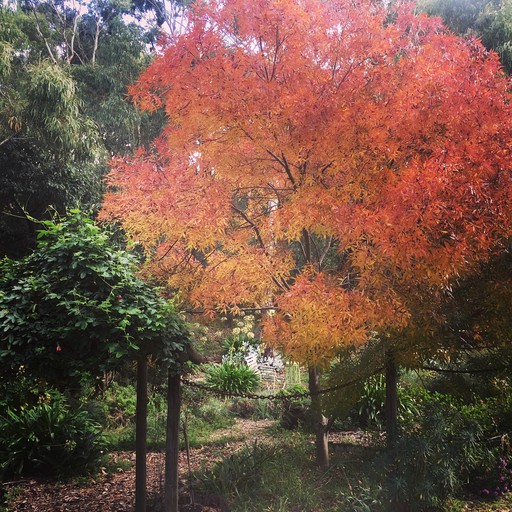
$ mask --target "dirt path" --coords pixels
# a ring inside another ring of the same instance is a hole
[[[94,478],[78,480],[68,483],[49,483],[36,480],[24,480],[12,484],[7,488],[13,496],[9,503],[11,512],[130,512],[134,510],[135,492],[135,454],[131,452],[117,452],[112,454],[112,465],[122,468],[115,472],[103,470]],[[269,420],[258,421],[248,420],[239,420],[230,428],[217,431],[211,440],[213,444],[190,450],[190,466],[192,471],[212,465],[224,455],[234,452],[246,443],[255,439],[262,440],[269,437],[268,428],[274,423]],[[159,499],[163,486],[165,460],[163,454],[150,452],[147,458],[147,482],[149,510],[158,510],[157,505],[150,505]],[[188,478],[188,464],[185,451],[179,454],[180,480],[185,483]],[[201,507],[197,506],[193,512],[222,510],[222,503],[215,503],[215,497],[210,497],[210,503]],[[185,491],[183,501],[188,502]],[[183,510],[189,508],[183,505]]]

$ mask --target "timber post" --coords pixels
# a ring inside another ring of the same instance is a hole
[[[136,407],[136,467],[135,500],[135,512],[146,512],[146,486],[147,464],[146,460],[147,448],[147,355],[138,358],[137,365]]]
[[[179,431],[181,396],[181,380],[179,375],[175,375],[169,370],[168,377],[167,402],[166,449],[165,466],[164,503],[164,512],[178,512],[178,466],[179,444]]]
[[[398,432],[398,372],[396,364],[394,352],[390,349],[386,349],[385,356],[385,370],[386,392],[385,408],[386,412],[386,443],[388,450],[393,450],[396,444]]]

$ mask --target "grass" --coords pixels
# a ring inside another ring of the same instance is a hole
[[[331,445],[331,465],[327,470],[315,466],[313,436],[300,431],[285,431],[275,426],[265,441],[248,442],[240,449],[230,454],[225,451],[218,463],[195,473],[196,492],[208,496],[218,496],[227,503],[231,512],[388,512],[385,494],[386,484],[381,467],[375,462],[383,452],[382,443],[377,439],[366,438],[364,442],[352,439]],[[493,501],[468,499],[449,500],[439,512],[512,512],[512,493]],[[215,452],[223,454],[215,440]],[[232,444],[238,438],[226,440]]]
[[[327,470],[315,466],[314,439],[312,435],[300,430],[291,431],[280,428],[277,420],[270,430],[262,430],[261,423],[255,426],[251,421],[235,425],[237,416],[248,419],[279,418],[281,408],[272,402],[241,399],[226,401],[202,393],[194,389],[184,389],[182,424],[186,426],[190,448],[209,447],[204,453],[204,469],[194,472],[194,490],[199,504],[202,497],[215,496],[233,512],[387,512],[384,471],[376,463],[383,451],[382,439],[379,435],[360,437],[344,435],[333,438],[330,448],[331,464]],[[135,427],[130,414],[115,416],[118,421],[112,421],[105,433],[109,451],[135,450]],[[450,500],[441,512],[512,512],[512,496],[504,496],[493,502],[468,499]],[[150,405],[148,445],[151,450],[163,450],[165,443],[165,416],[160,398],[156,396]],[[101,469],[103,473],[115,473],[129,470],[132,464],[129,460],[104,457]],[[17,490],[13,487],[3,499],[6,503]],[[120,396],[129,404],[131,396],[128,391]],[[0,494],[0,512],[8,510],[3,506]],[[88,481],[85,477],[82,485],[87,486]]]
[[[205,395],[198,390],[185,388],[181,423],[186,425],[190,449],[209,446],[205,470],[195,473],[197,492],[220,497],[233,512],[382,512],[386,511],[385,494],[386,484],[381,465],[380,470],[375,462],[383,449],[380,437],[360,439],[343,438],[343,443],[331,444],[331,467],[325,471],[315,467],[313,437],[305,432],[284,430],[276,426],[270,435],[261,435],[260,431],[251,435],[260,441],[255,443],[248,441],[248,433],[232,427],[236,417],[256,419],[280,416],[267,402],[240,399],[228,401]],[[512,512],[512,498],[505,497],[493,502],[454,500],[447,503],[443,512]],[[165,440],[165,418],[160,407],[154,407],[148,419],[150,449],[163,449]],[[134,425],[129,423],[111,429],[107,432],[110,450],[134,449]],[[233,453],[233,445],[243,446]],[[212,467],[212,460],[221,459]]]
[[[181,448],[185,447],[183,435],[184,426],[186,426],[190,448],[195,448],[207,444],[216,431],[230,427],[235,421],[234,415],[229,411],[225,402],[213,397],[195,401],[191,399],[184,401],[182,413],[182,422],[180,426],[182,433]],[[135,424],[133,419],[120,424],[112,424],[105,429],[104,436],[108,450],[112,451],[135,450]],[[166,416],[161,410],[157,409],[148,413],[148,450],[161,451],[165,449],[166,422]]]
[[[210,495],[218,494],[228,501],[233,512],[274,512],[285,511],[303,512],[310,511],[339,512],[346,509],[355,512],[380,509],[366,507],[377,507],[383,491],[379,485],[374,484],[378,479],[371,466],[371,461],[374,457],[376,449],[360,446],[351,446],[347,449],[335,451],[332,458],[332,465],[327,469],[320,469],[314,465],[314,451],[311,435],[300,432],[290,432],[280,430],[271,443],[256,442],[249,444],[233,454],[224,456],[212,469],[203,470],[195,475],[203,492]]]
[[[379,437],[341,435],[334,438],[330,447],[331,465],[327,470],[315,466],[313,436],[303,431],[287,431],[275,425],[264,430],[260,427],[257,431],[249,431],[236,424],[234,429],[226,429],[223,419],[208,425],[204,418],[200,421],[195,417],[190,417],[189,429],[196,429],[194,437],[209,448],[203,451],[205,468],[194,473],[194,492],[197,503],[202,503],[202,497],[217,498],[217,503],[225,503],[231,512],[386,512],[383,472],[373,463],[383,451],[382,441]],[[512,512],[512,496],[505,496],[494,502],[463,500],[451,500],[441,512]],[[129,470],[132,465],[131,461],[114,459],[103,461],[105,473],[115,473]],[[219,409],[221,404],[212,403],[203,412]],[[234,421],[231,416],[219,414],[230,422]],[[8,511],[0,505],[0,512]],[[9,493],[16,493],[16,488],[12,488]],[[85,478],[82,485],[88,486]]]

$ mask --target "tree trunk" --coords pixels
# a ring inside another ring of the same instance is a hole
[[[386,442],[388,451],[390,456],[389,460],[391,472],[394,465],[396,456],[395,451],[398,434],[398,370],[393,350],[387,349],[385,353],[386,401],[385,407],[386,411]],[[393,498],[390,501],[388,509],[389,512],[407,512],[410,508],[407,503]],[[389,480],[388,484],[390,487],[390,494],[394,494],[391,491],[391,483]]]
[[[166,439],[166,446],[164,504],[164,512],[178,512],[178,467],[180,410],[181,400],[181,389],[180,376],[173,376],[169,370],[168,379],[167,402],[168,409],[167,414]]]
[[[319,389],[319,374],[316,368],[310,366],[309,371],[309,389],[311,396],[311,419],[312,419],[316,436],[315,444],[316,450],[316,462],[321,467],[329,467],[328,436],[328,420],[322,413],[320,396],[317,394]]]
[[[146,475],[147,471],[146,464],[147,440],[147,359],[145,355],[139,359],[137,363],[137,382],[136,421],[136,474],[135,497],[135,512],[146,512]]]
[[[398,374],[393,351],[387,348],[385,355],[386,383],[386,400],[385,404],[386,414],[386,441],[388,450],[392,450],[396,446],[398,427],[397,415],[398,409],[398,399],[397,394],[398,378]]]

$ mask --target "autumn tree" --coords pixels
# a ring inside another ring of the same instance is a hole
[[[371,330],[398,331],[408,325],[418,304],[426,310],[450,280],[471,270],[475,263],[502,249],[502,240],[509,236],[512,218],[510,176],[511,125],[509,84],[494,53],[487,52],[477,40],[462,40],[444,30],[439,20],[414,13],[411,5],[398,3],[389,8],[368,1],[297,2],[229,0],[197,5],[192,11],[186,33],[169,39],[156,59],[130,91],[137,105],[150,112],[164,107],[169,122],[151,150],[140,150],[134,158],[114,160],[108,180],[111,190],[104,203],[103,218],[119,220],[131,239],[147,251],[147,272],[173,289],[179,289],[191,305],[212,311],[243,306],[275,306],[276,314],[263,320],[265,338],[292,359],[310,366],[310,390],[317,391],[320,373],[344,345],[364,345]],[[316,400],[318,461],[327,464],[325,423]]]

